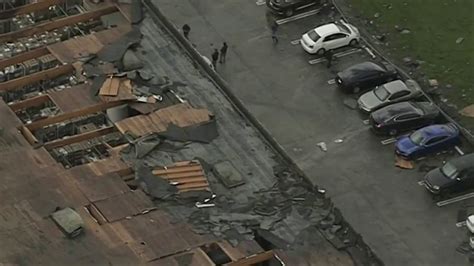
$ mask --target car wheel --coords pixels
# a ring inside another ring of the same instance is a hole
[[[318,50],[316,54],[319,55],[324,55],[326,51],[324,50],[326,49],[322,48]]]
[[[294,10],[291,8],[290,8],[286,10],[284,14],[286,18],[287,17],[291,17],[294,13]]]
[[[355,47],[353,46],[357,46],[359,42],[358,41],[357,39],[352,39],[349,44],[349,45]]]
[[[389,131],[389,135],[393,137],[394,136],[396,136],[398,132],[396,129],[392,129]]]

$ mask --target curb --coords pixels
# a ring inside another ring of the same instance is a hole
[[[460,130],[463,135],[470,144],[474,146],[474,134],[462,126],[455,120],[448,115],[443,109],[439,107],[436,103],[422,88],[422,92],[424,97],[430,102],[435,105],[440,112],[448,122],[455,124]],[[377,49],[365,38],[362,35],[361,38],[371,50],[375,52],[378,56],[391,65],[400,73],[403,78],[408,79],[412,79],[411,76],[386,57]],[[344,21],[349,22],[346,15],[342,11],[338,5],[336,0],[331,0],[333,5],[344,20]]]
[[[222,91],[241,116],[248,120],[257,130],[263,136],[265,140],[275,152],[283,158],[285,163],[287,163],[291,170],[293,170],[310,184],[316,187],[302,170],[298,166],[295,162],[282,147],[264,127],[258,120],[246,107],[240,99],[232,92],[228,83],[215,72],[201,56],[201,55],[184,37],[179,31],[150,0],[142,0],[146,8],[147,8],[153,12],[152,16],[151,16],[154,21],[164,26],[165,30],[174,38],[176,42],[191,59],[197,62],[197,67],[205,72],[209,77],[211,82],[214,83],[217,88]],[[346,224],[348,228],[354,232],[354,234],[359,236],[361,245],[355,245],[352,247],[360,247],[365,249],[368,254],[366,258],[370,258],[379,265],[385,265],[374,252],[362,239],[362,238],[344,218],[342,218],[342,223]],[[352,257],[348,247],[345,251]],[[335,206],[336,211],[340,211]],[[356,263],[355,258],[353,263]]]

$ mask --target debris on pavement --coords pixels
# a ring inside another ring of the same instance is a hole
[[[325,152],[327,151],[327,146],[325,142],[320,142],[316,144],[319,148],[320,147],[321,150]]]
[[[396,156],[396,160],[395,165],[400,168],[405,169],[413,169],[414,167],[414,163],[411,161],[406,160],[398,156]]]

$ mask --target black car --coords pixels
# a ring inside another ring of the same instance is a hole
[[[434,123],[440,117],[440,113],[438,109],[435,105],[429,102],[399,102],[401,103],[396,103],[375,111],[370,114],[369,120],[374,132],[378,134],[395,136],[399,133],[423,127]]]
[[[322,6],[327,3],[327,0],[266,0],[267,5],[272,12],[278,15],[282,15],[286,17],[290,17],[297,11],[308,8],[316,6],[317,7]]]
[[[338,85],[344,92],[349,93],[358,93],[362,91],[388,82],[397,79],[398,74],[396,70],[390,65],[386,63],[378,64],[368,61],[366,62],[360,63],[352,66],[338,73],[335,80]]]
[[[424,178],[424,184],[427,190],[436,195],[446,195],[450,193],[461,192],[474,188],[474,152],[448,161],[444,166],[435,169],[428,172]]]

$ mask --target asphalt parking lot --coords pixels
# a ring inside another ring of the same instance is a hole
[[[337,51],[341,56],[333,61],[333,67],[328,71],[324,61],[305,53],[295,41],[306,31],[322,23],[332,21],[326,14],[316,14],[281,24],[278,31],[279,43],[272,46],[271,33],[265,18],[266,6],[257,4],[254,0],[225,0],[221,1],[201,0],[155,0],[154,2],[179,29],[185,22],[191,26],[190,40],[202,54],[210,58],[213,48],[219,48],[224,40],[229,44],[226,64],[219,64],[217,70],[249,109],[272,134],[315,184],[325,187],[335,203],[342,211],[344,216],[362,236],[380,258],[388,265],[467,265],[466,257],[456,252],[456,247],[466,239],[465,228],[455,228],[456,218],[461,203],[455,203],[439,208],[418,181],[424,176],[419,166],[437,166],[454,154],[446,154],[416,163],[417,169],[403,170],[394,166],[393,144],[381,145],[382,138],[374,136],[364,122],[365,116],[345,105],[343,101],[351,97],[340,92],[332,81],[335,73],[353,64],[368,60],[372,57],[365,49],[355,50],[347,48]],[[325,153],[315,144],[325,141],[328,149]],[[470,198],[465,204],[473,204],[474,200]],[[342,139],[343,143],[335,143],[336,139]]]

